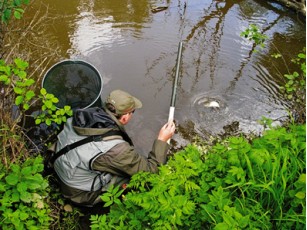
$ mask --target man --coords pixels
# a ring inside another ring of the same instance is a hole
[[[90,206],[101,202],[100,195],[112,185],[117,185],[121,186],[128,182],[131,176],[141,171],[156,173],[159,165],[166,163],[169,146],[167,142],[173,135],[175,131],[175,123],[169,122],[161,128],[157,137],[153,144],[152,150],[146,158],[134,150],[132,142],[124,129],[124,125],[128,124],[135,110],[141,108],[142,104],[140,100],[121,90],[115,90],[111,92],[102,108],[92,108],[75,111],[73,118],[69,118],[58,137],[56,148],[58,155],[54,163],[55,170],[60,180],[62,194],[73,202],[81,205]],[[87,138],[96,137],[89,142],[82,143]],[[104,136],[99,141],[99,135]]]

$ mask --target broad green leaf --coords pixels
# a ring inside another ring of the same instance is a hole
[[[112,205],[113,203],[113,201],[108,201],[110,202],[106,202],[103,207],[108,207]]]
[[[10,76],[11,74],[11,70],[10,66],[0,66],[0,72],[6,73],[5,74],[5,75]]]
[[[21,19],[22,14],[20,13],[22,12],[17,11],[16,9],[14,12],[14,17],[17,19]]]
[[[6,191],[7,187],[6,184],[0,181],[0,192],[2,192]]]
[[[299,199],[304,199],[305,197],[305,192],[299,192],[294,195]]]
[[[30,86],[34,84],[36,82],[32,79],[27,79],[25,82],[26,87],[27,86]]]
[[[2,21],[6,22],[10,19],[11,15],[11,9],[5,9],[2,15]]]
[[[41,95],[46,95],[47,93],[46,89],[44,88],[43,87],[40,91]]]
[[[49,92],[46,96],[46,99],[50,99],[54,98],[54,95],[53,94],[49,94]]]
[[[25,90],[23,88],[15,87],[14,88],[14,92],[17,94],[23,94]]]
[[[15,164],[11,165],[11,170],[15,173],[19,173],[21,169],[19,165]]]
[[[21,170],[21,174],[25,176],[28,176],[32,174],[32,166],[26,166],[28,167],[23,167]]]
[[[42,122],[42,120],[38,118],[36,119],[35,120],[35,124],[38,125]]]
[[[217,230],[226,230],[230,229],[226,223],[220,223],[218,224],[212,229]]]
[[[15,103],[17,106],[21,104],[22,102],[23,104],[24,98],[24,97],[20,95],[16,97],[15,102]]]
[[[14,60],[14,61],[16,65],[19,69],[24,70],[28,67],[28,63],[18,58]]]
[[[12,173],[8,175],[5,179],[7,183],[7,184],[12,185],[16,185],[18,183],[19,179],[17,174]]]
[[[42,172],[44,169],[44,164],[39,163],[35,163],[32,167],[33,167],[33,172],[35,173]]]
[[[23,105],[23,108],[24,110],[28,110],[30,107],[30,105],[26,103]]]
[[[22,220],[23,221],[27,219],[29,216],[27,213],[23,212],[22,211],[19,215],[21,221]]]
[[[20,193],[16,190],[11,194],[10,201],[10,202],[14,202],[13,203],[21,201],[20,200]]]
[[[47,101],[43,104],[47,105],[45,106],[50,109],[53,105],[52,101]]]
[[[53,103],[58,103],[59,102],[58,98],[54,97],[51,99]]]
[[[241,218],[238,219],[239,226],[242,228],[246,228],[248,225],[250,221],[250,218],[248,214],[247,216],[245,216]]]
[[[53,111],[56,111],[57,109],[57,107],[53,104],[51,108],[49,108]]]
[[[33,181],[27,181],[27,187],[32,190],[35,190],[41,187],[41,183],[40,183]]]
[[[49,126],[53,123],[52,122],[50,119],[46,119],[45,123]]]
[[[23,3],[20,2],[23,0],[14,0],[14,4],[15,6],[19,6]]]
[[[71,107],[66,105],[65,107],[64,105],[64,110],[66,111],[70,111],[71,109]]]
[[[64,124],[67,120],[67,119],[64,115],[62,118],[62,122],[64,122]]]
[[[302,173],[299,177],[298,181],[301,183],[305,184],[306,182],[306,174],[304,173]]]
[[[293,75],[287,74],[284,75],[287,79],[292,80],[294,78]]]
[[[5,82],[8,80],[8,76],[6,75],[0,75],[0,81]]]
[[[27,191],[28,188],[27,183],[23,182],[19,182],[21,183],[18,183],[17,188],[17,190],[21,193]]]
[[[20,199],[25,202],[28,203],[30,203],[32,200],[32,194],[28,192],[23,192],[21,193],[20,194]]]
[[[35,95],[35,93],[31,90],[29,90],[26,94],[26,98],[28,101],[32,99]]]

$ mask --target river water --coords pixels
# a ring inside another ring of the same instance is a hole
[[[178,129],[171,144],[176,148],[186,145],[197,134],[204,138],[222,133],[229,127],[234,127],[243,132],[261,133],[262,129],[257,121],[265,116],[281,122],[287,115],[287,102],[283,100],[278,88],[282,83],[282,75],[293,68],[290,60],[305,46],[306,37],[305,21],[301,21],[298,16],[279,5],[268,1],[244,0],[209,0],[126,0],[102,0],[98,1],[90,0],[69,1],[57,0],[35,0],[33,4],[25,10],[25,20],[30,20],[39,12],[48,19],[40,21],[36,19],[36,23],[43,24],[32,28],[44,29],[45,36],[44,46],[49,46],[51,52],[56,53],[56,58],[50,60],[49,67],[59,61],[66,59],[79,59],[87,61],[96,67],[102,75],[104,82],[102,96],[103,100],[113,89],[122,89],[141,99],[144,108],[135,112],[127,130],[131,136],[137,149],[145,153],[150,151],[152,143],[162,125],[167,122],[175,72],[178,43],[183,40],[182,58],[176,102],[175,117]],[[265,48],[261,49],[239,35],[251,24],[255,24],[268,38],[265,42]],[[278,51],[281,52],[287,64],[280,59],[275,59],[270,56]],[[220,108],[205,107],[209,101],[219,102]],[[38,31],[32,31],[35,36],[40,36]]]

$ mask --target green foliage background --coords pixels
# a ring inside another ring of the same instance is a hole
[[[42,157],[28,158],[22,165],[15,164],[11,164],[9,169],[7,169],[1,165],[0,166],[0,223],[1,229],[31,229],[33,230],[48,229],[51,219],[49,215],[50,210],[45,198],[48,196],[48,184],[47,180],[43,178],[42,173],[44,169],[43,161]]]
[[[305,229],[306,209],[305,199],[306,189],[306,176],[305,172],[306,164],[306,150],[305,125],[291,125],[289,129],[281,128],[266,131],[265,136],[254,139],[250,144],[244,137],[231,137],[222,142],[215,145],[207,152],[195,145],[190,145],[172,157],[167,164],[160,167],[159,174],[141,173],[134,175],[129,185],[129,192],[122,197],[122,202],[113,203],[109,214],[101,216],[91,216],[92,229],[228,229]]]

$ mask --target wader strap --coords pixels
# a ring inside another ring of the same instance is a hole
[[[95,142],[102,141],[103,138],[109,136],[118,135],[122,136],[123,134],[124,133],[118,130],[112,130],[102,135],[96,135],[90,136],[86,138],[66,146],[56,153],[51,157],[50,162],[53,164],[57,158],[61,156],[69,151],[78,147],[82,145],[86,144],[90,142]]]

